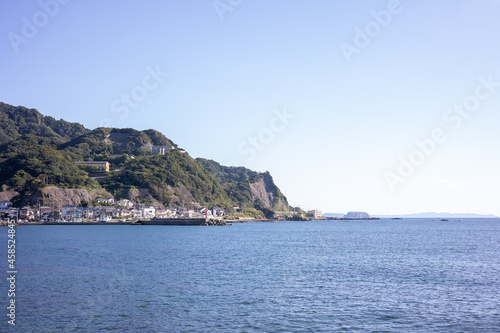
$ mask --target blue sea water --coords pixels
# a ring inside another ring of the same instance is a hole
[[[17,246],[16,327],[8,325],[6,315],[0,324],[1,332],[330,332],[500,332],[500,219],[468,219],[444,221],[419,219],[368,221],[327,221],[235,224],[223,227],[136,226],[19,226],[16,231]],[[5,313],[7,289],[3,283],[0,300]],[[1,228],[1,242],[7,247],[6,228]]]

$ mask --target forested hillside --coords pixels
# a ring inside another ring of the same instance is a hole
[[[143,201],[153,201],[164,206],[197,205],[219,206],[230,211],[235,206],[260,210],[268,215],[270,210],[289,210],[288,203],[268,173],[260,173],[241,167],[225,167],[216,162],[204,159],[194,159],[163,134],[153,129],[139,131],[134,129],[100,128],[91,130],[78,123],[73,123],[43,115],[36,110],[0,103],[0,190],[18,193],[13,202],[23,202],[25,198],[36,194],[48,186],[55,186],[59,188],[102,189],[114,195],[116,199],[135,197],[140,191]],[[76,161],[107,161],[110,165],[110,171],[96,176],[96,171],[87,166],[75,165]],[[162,155],[152,156],[152,146],[166,146],[173,147],[172,151]]]

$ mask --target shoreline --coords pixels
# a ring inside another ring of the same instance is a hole
[[[142,225],[187,226],[216,226],[249,223],[266,223],[289,222],[310,222],[314,221],[331,222],[366,221],[368,222],[372,221],[389,220],[395,221],[408,220],[408,218],[392,218],[384,219],[380,218],[362,219],[347,219],[339,218],[335,219],[307,220],[308,221],[290,220],[264,219],[255,220],[257,219],[220,220],[225,224],[214,223],[210,221],[200,221],[201,219],[192,218],[194,219],[166,219],[165,223],[161,218],[156,221],[112,221],[104,222],[106,221],[91,222],[87,221],[79,222],[40,222],[15,222],[15,226],[24,226],[55,225],[70,225],[74,226],[79,225],[130,225],[137,226]],[[451,218],[447,219],[437,218],[410,218],[410,220],[432,220],[440,222],[453,221],[458,221],[472,219],[477,219],[475,218]],[[0,227],[4,226],[8,226],[8,224],[0,224]],[[496,219],[494,218],[481,218],[484,219]]]

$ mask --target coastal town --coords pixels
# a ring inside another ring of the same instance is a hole
[[[37,199],[38,203],[28,202],[21,203],[11,199],[0,201],[0,224],[4,225],[13,220],[20,224],[85,223],[89,224],[116,223],[130,223],[139,224],[145,221],[164,219],[176,221],[185,220],[191,220],[190,225],[195,219],[208,221],[249,221],[256,220],[256,217],[246,214],[246,210],[234,205],[225,209],[218,206],[203,206],[197,203],[194,199],[184,205],[184,200],[168,207],[155,200],[145,201],[138,198],[134,201],[124,198],[116,198],[108,194],[91,200],[83,200],[77,203],[69,198],[64,198],[56,204],[53,200],[41,200]],[[112,160],[79,160],[72,163],[76,166],[87,172],[90,179],[97,181],[109,178],[111,173],[123,171],[123,167],[111,161],[115,158],[125,155],[111,154],[107,156]],[[273,210],[271,217],[258,216],[257,220],[281,221],[294,219],[303,221],[312,220],[326,219],[319,210],[312,210],[305,212],[298,208],[287,210]],[[150,145],[146,148],[151,156],[164,155],[177,151],[182,154],[187,154],[185,150],[172,145]],[[132,154],[126,154],[131,161],[137,158]],[[106,140],[110,139],[110,134],[106,134]]]
[[[13,220],[19,223],[70,222],[135,222],[143,219],[162,218],[168,219],[177,218],[187,219],[196,218],[221,219],[226,215],[226,211],[216,206],[210,208],[192,204],[192,209],[184,208],[166,208],[158,204],[147,205],[125,199],[115,200],[115,198],[96,198],[92,203],[85,202],[81,205],[64,205],[57,207],[39,205],[35,207],[26,206],[18,208],[13,206],[13,202],[6,200],[0,202],[0,219],[2,223]],[[106,161],[77,161],[73,163],[88,172],[92,179],[106,178],[110,170],[110,163]],[[151,146],[151,155],[164,155],[177,148],[173,146]],[[233,211],[238,211],[239,207],[234,206]],[[180,153],[185,153],[183,149],[178,149]],[[130,155],[132,159],[136,157]]]
[[[94,205],[85,206],[71,205],[63,205],[61,209],[54,209],[49,206],[45,206],[31,207],[27,206],[20,208],[14,207],[11,201],[5,200],[0,202],[0,222],[3,224],[13,220],[20,224],[31,223],[79,223],[83,222],[90,223],[134,223],[142,220],[159,219],[199,219],[203,218],[211,220],[233,220],[250,221],[255,219],[251,217],[241,217],[237,215],[241,208],[237,206],[233,206],[231,211],[225,210],[217,206],[209,207],[203,207],[197,204],[193,205],[189,208],[166,208],[160,205],[140,205],[127,199],[116,200],[113,198],[97,198]],[[305,216],[305,220],[313,220],[326,219],[319,210],[310,210]],[[276,212],[276,220],[285,220],[295,215],[294,211],[289,212]]]
[[[157,205],[138,205],[126,199],[116,201],[112,198],[100,198],[96,199],[97,205],[85,207],[73,205],[63,205],[61,210],[53,209],[48,206],[41,206],[34,208],[28,206],[20,208],[13,207],[11,201],[0,201],[0,216],[4,222],[10,220],[14,220],[21,223],[40,222],[133,222],[143,219],[162,218],[202,218],[206,217],[211,218],[223,218],[228,212],[216,206],[210,208],[204,207],[199,207],[194,209],[180,208],[171,208],[167,209]],[[236,206],[232,209],[239,210]]]

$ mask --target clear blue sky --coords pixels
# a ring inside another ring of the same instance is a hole
[[[262,0],[180,1],[70,1],[64,4],[50,0],[34,1],[3,1],[0,5],[0,101],[37,109],[47,115],[81,123],[90,128],[102,125],[159,130],[195,157],[211,158],[223,164],[242,165],[258,171],[269,171],[292,204],[308,209],[317,208],[327,212],[367,211],[372,214],[407,213],[433,211],[488,213],[500,215],[500,154],[500,84],[500,46],[498,42],[500,2],[495,0],[399,1],[266,1]],[[428,143],[420,149],[415,140]]]

